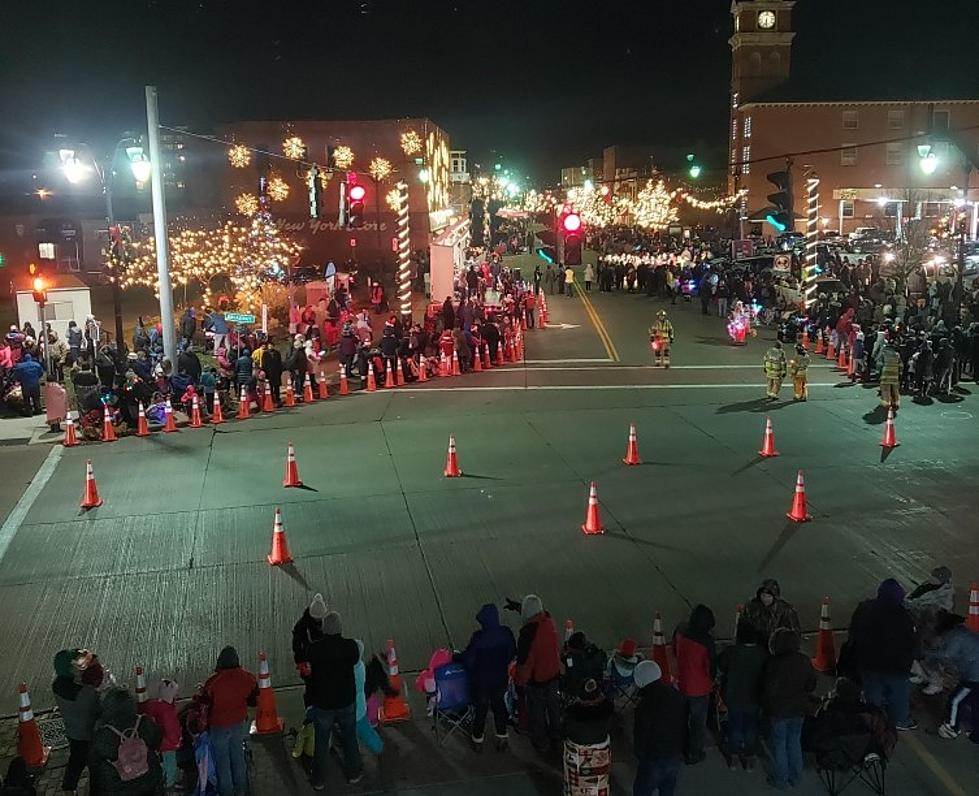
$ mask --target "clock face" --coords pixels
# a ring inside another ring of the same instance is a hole
[[[757,19],[759,28],[764,29],[770,29],[774,27],[776,22],[776,16],[774,12],[769,10],[759,12]]]

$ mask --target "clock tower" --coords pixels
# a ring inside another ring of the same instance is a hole
[[[787,82],[789,76],[791,45],[794,34],[791,23],[791,11],[794,5],[793,0],[733,0],[731,8],[734,24],[734,32],[729,41],[732,51],[732,106],[736,108]]]

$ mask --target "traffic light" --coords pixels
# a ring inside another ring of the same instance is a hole
[[[47,283],[44,277],[35,263],[29,263],[28,270],[31,279],[32,298],[43,308],[47,300]]]
[[[783,171],[774,172],[767,175],[767,180],[776,186],[776,191],[767,197],[772,206],[767,209],[765,220],[781,233],[794,228],[794,205],[790,170],[787,169]]]
[[[357,182],[357,175],[351,172],[348,176],[347,182],[348,210],[347,225],[351,228],[358,228],[363,227],[364,223],[366,188]]]
[[[582,261],[582,220],[580,215],[572,210],[562,216],[561,225],[564,235],[564,265],[580,265]]]
[[[700,164],[696,162],[695,154],[687,154],[686,159],[689,164],[688,171],[689,176],[693,179],[697,179],[701,176],[702,168]]]

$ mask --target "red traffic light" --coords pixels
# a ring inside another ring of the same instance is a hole
[[[574,212],[572,212],[565,215],[562,220],[563,229],[567,232],[571,233],[579,231],[582,225],[582,221],[580,215]]]
[[[356,202],[363,201],[366,195],[366,190],[364,186],[360,185],[352,185],[349,190],[349,197],[351,200]]]

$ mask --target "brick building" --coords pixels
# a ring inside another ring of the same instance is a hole
[[[794,31],[791,0],[733,0],[731,8],[733,19],[729,146],[729,190],[748,190],[741,206],[743,226],[771,235],[772,227],[762,223],[768,195],[776,190],[765,175],[786,168],[786,156],[791,154],[796,230],[805,231],[805,175],[813,170],[819,177],[821,227],[848,233],[864,225],[898,233],[910,218],[946,217],[953,206],[965,206],[973,239],[979,222],[979,175],[969,179],[969,159],[979,162],[979,98],[943,96],[941,76],[936,76],[934,97],[901,96],[901,86],[862,92],[856,75],[849,85],[804,86],[792,84],[790,69]],[[938,165],[930,175],[922,169],[918,145],[929,144]],[[946,134],[957,138],[960,146],[935,139]]]

